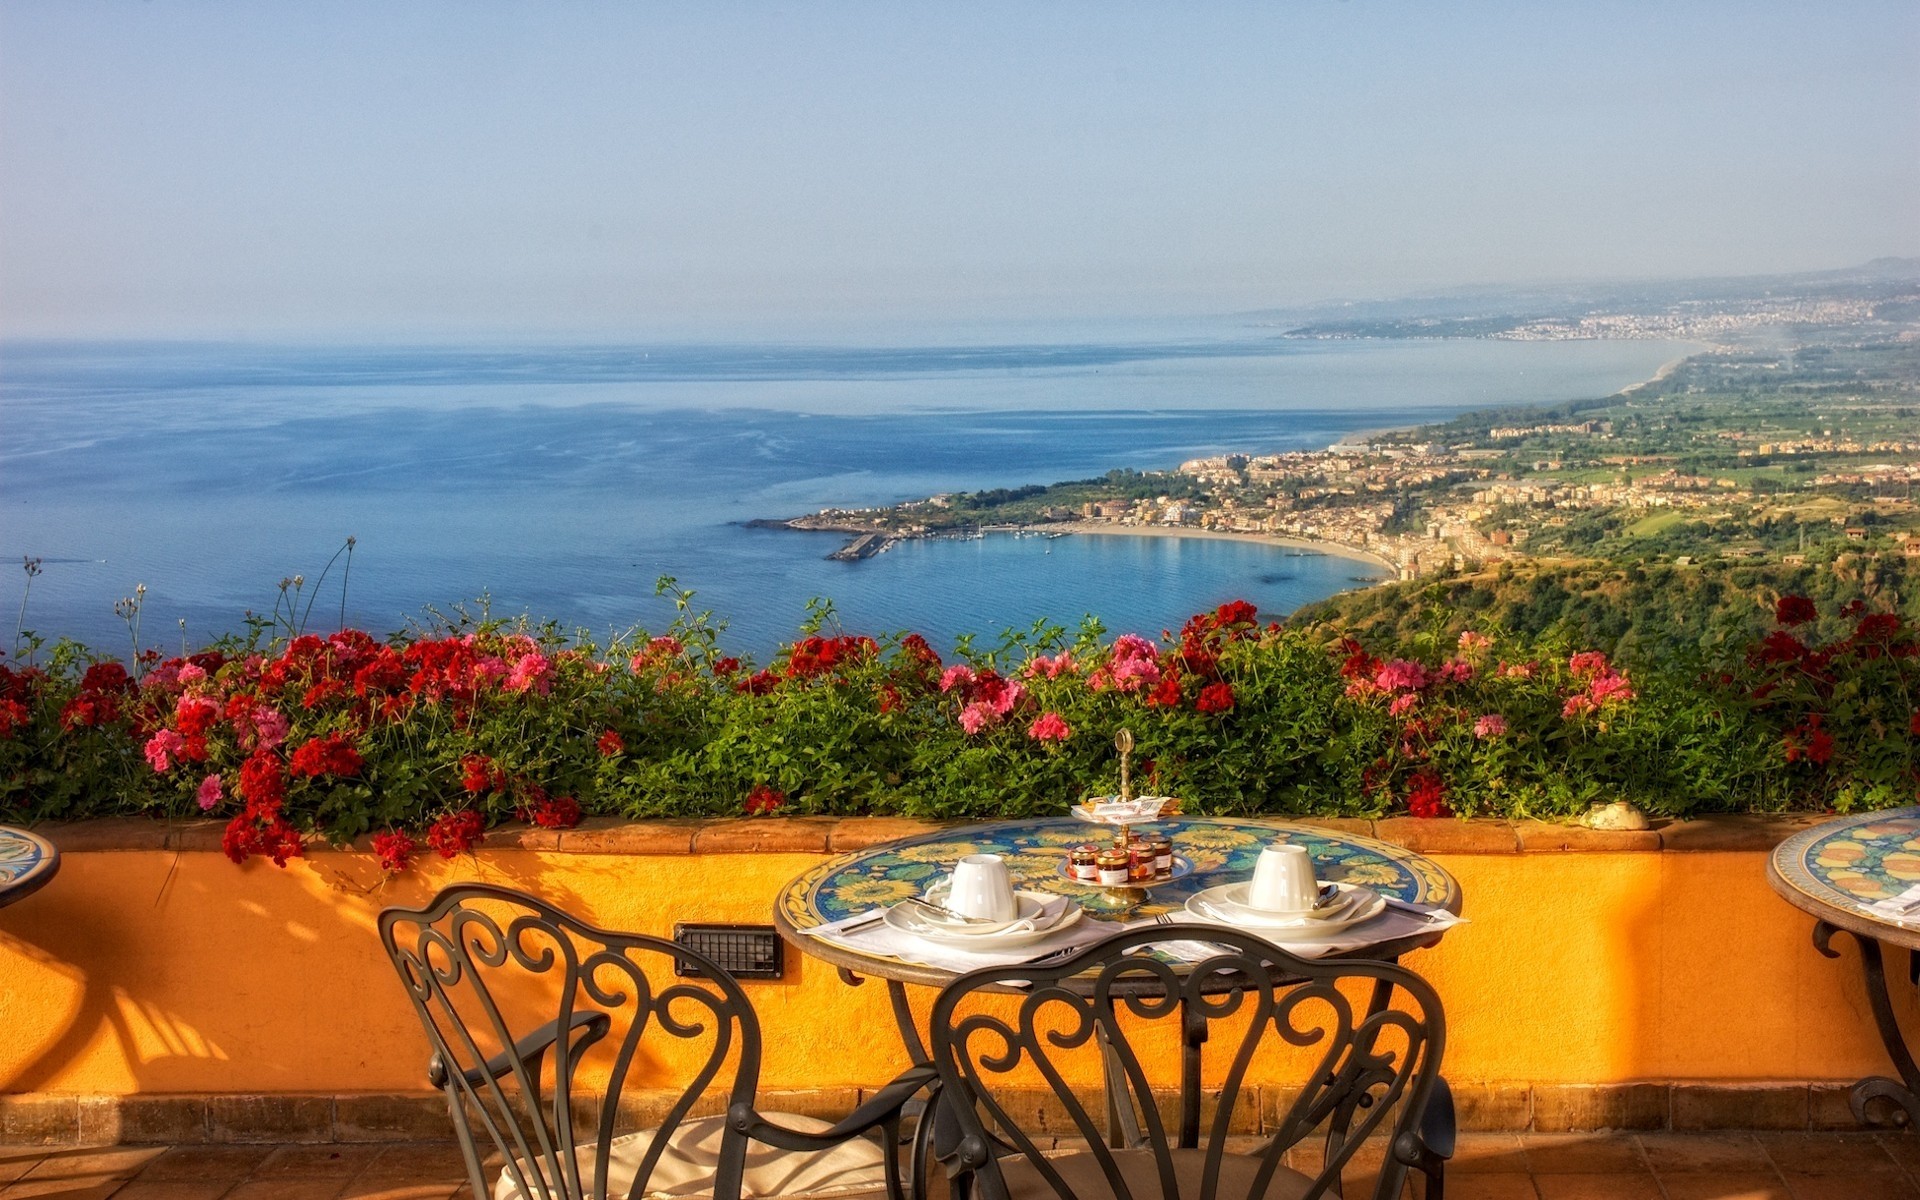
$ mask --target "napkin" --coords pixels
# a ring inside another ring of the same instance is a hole
[[[919,937],[896,929],[877,919],[885,910],[875,909],[801,931],[846,949],[897,959],[904,962],[960,972],[991,966],[1024,963],[1097,942],[1120,931],[1116,925],[1084,918],[1068,928],[1031,943],[1003,949],[965,947]],[[1044,913],[1059,913],[1070,900],[1064,897],[1047,904]]]
[[[1916,884],[1895,897],[1860,906],[1868,913],[1878,918],[1895,923],[1906,923],[1920,920],[1920,884]]]

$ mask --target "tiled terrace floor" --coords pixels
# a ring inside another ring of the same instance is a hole
[[[1912,1134],[1480,1134],[1465,1134],[1447,1177],[1449,1200],[1920,1200],[1920,1138]],[[66,1148],[0,1147],[0,1200],[28,1197],[107,1198],[118,1200],[441,1200],[470,1196],[456,1150],[450,1143]],[[1369,1191],[1350,1179],[1348,1195],[1364,1197]]]

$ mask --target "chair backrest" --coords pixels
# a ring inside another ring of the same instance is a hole
[[[481,1164],[490,1154],[528,1200],[579,1200],[607,1196],[609,1146],[616,1135],[623,1090],[637,1071],[657,1076],[668,1062],[680,1070],[666,1092],[674,1098],[628,1195],[645,1195],[650,1174],[671,1133],[731,1063],[728,1103],[752,1102],[760,1065],[761,1037],[751,1003],[725,969],[693,951],[656,937],[600,930],[527,893],[490,885],[460,884],[443,889],[424,909],[388,908],[379,915],[378,930],[431,1042],[428,1078],[445,1092],[477,1198],[491,1195]],[[745,1149],[744,1136],[728,1128],[713,1195],[738,1196]],[[703,977],[674,979],[674,958],[692,961]]]
[[[1073,1127],[1045,1131],[1085,1139],[1112,1196],[1125,1200],[1255,1200],[1265,1194],[1291,1148],[1320,1140],[1320,1162],[1295,1167],[1312,1178],[1303,1199],[1340,1194],[1340,1177],[1362,1142],[1387,1122],[1390,1137],[1375,1196],[1398,1197],[1418,1144],[1415,1130],[1437,1079],[1444,1043],[1444,1019],[1437,996],[1423,978],[1394,964],[1363,960],[1305,961],[1247,934],[1214,926],[1172,925],[1125,932],[1056,963],[987,967],[952,980],[933,1005],[931,1048],[941,1083],[961,1125],[961,1158],[974,1168],[984,1200],[1003,1200],[1007,1192],[1000,1155],[1065,1200],[1095,1200],[1085,1159],[1071,1181],[1058,1170],[1009,1108],[1015,1092],[1040,1084]],[[1310,1064],[1288,1079],[1253,1157],[1229,1156],[1227,1140],[1261,1127],[1259,1091],[1273,1082],[1247,1079],[1251,1067],[1271,1071],[1290,1053]],[[1196,964],[1147,953],[1158,943],[1208,942],[1218,953]],[[1085,1102],[1103,1075],[1108,1080],[1105,1119],[1097,1122]],[[1151,1079],[1146,1065],[1178,1058],[1178,1079]],[[1159,1103],[1171,1090],[1179,1103],[1170,1113]],[[1133,1145],[1117,1155],[1108,1138]]]

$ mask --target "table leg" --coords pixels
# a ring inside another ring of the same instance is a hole
[[[1876,1100],[1884,1100],[1899,1108],[1892,1123],[1920,1129],[1920,1072],[1898,1024],[1889,993],[1879,941],[1847,930],[1860,951],[1868,997],[1879,1032],[1900,1079],[1876,1076],[1863,1079],[1850,1089],[1850,1110],[1861,1125],[1883,1123],[1869,1118],[1869,1105]],[[1816,949],[1826,957],[1837,958],[1840,954],[1829,945],[1835,934],[1843,930],[1824,921],[1817,921],[1813,935]]]

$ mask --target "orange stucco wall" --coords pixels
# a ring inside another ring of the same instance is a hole
[[[504,850],[425,867],[386,885],[367,856],[325,852],[281,870],[265,863],[236,868],[215,852],[70,852],[53,884],[0,916],[0,1093],[277,1092],[424,1090],[424,1041],[374,934],[374,914],[387,903],[417,903],[451,880],[475,877],[535,891],[601,925],[669,935],[674,920],[766,921],[773,892],[820,857],[802,852],[649,856]],[[1595,1083],[1634,1080],[1849,1080],[1886,1070],[1850,950],[1840,962],[1820,958],[1810,944],[1811,920],[1773,896],[1763,879],[1763,852],[1434,855],[1461,881],[1471,922],[1408,960],[1444,997],[1451,1031],[1444,1070],[1455,1080]],[[902,1065],[882,987],[848,988],[824,965],[790,953],[787,979],[750,987],[767,1034],[763,1087],[812,1088],[883,1081]]]

